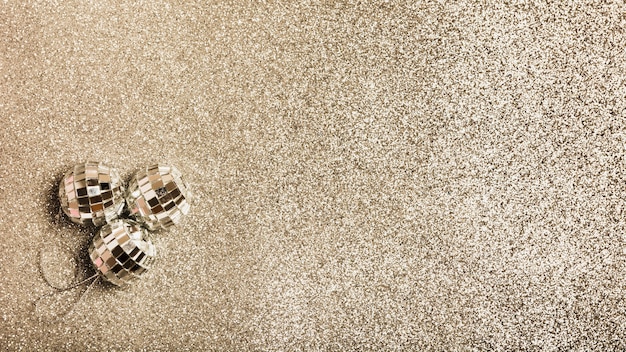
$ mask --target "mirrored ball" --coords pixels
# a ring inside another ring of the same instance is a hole
[[[124,208],[123,186],[119,174],[116,169],[104,163],[89,161],[75,166],[65,174],[59,185],[59,198],[62,210],[72,221],[79,224],[101,226],[117,218]]]
[[[131,216],[151,230],[156,230],[173,226],[181,222],[182,218],[189,213],[190,209],[188,187],[177,167],[160,164],[155,164],[142,169],[133,176],[126,193],[126,200]]]
[[[147,237],[145,230],[138,223],[128,220],[116,220],[102,227],[91,243],[89,250],[91,260],[98,274],[106,280],[117,286],[125,286],[142,275],[148,269],[156,254],[155,247]]]

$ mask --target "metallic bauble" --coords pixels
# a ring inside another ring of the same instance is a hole
[[[122,211],[125,203],[123,196],[124,189],[117,170],[103,163],[89,161],[77,165],[65,174],[59,185],[59,197],[62,210],[72,221],[79,224],[100,226],[117,218]]]
[[[190,209],[188,187],[178,169],[174,167],[160,164],[155,164],[142,169],[133,176],[126,193],[126,200],[131,216],[151,230],[157,230],[163,228],[167,228],[180,223],[184,215],[188,214]]]
[[[127,220],[116,220],[102,227],[91,243],[89,250],[91,260],[98,274],[106,280],[117,286],[124,286],[141,276],[148,268],[155,256],[156,252],[154,245],[147,239],[145,230],[136,222]]]

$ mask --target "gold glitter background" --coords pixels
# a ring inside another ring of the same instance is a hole
[[[349,2],[72,1],[48,2],[4,1],[0,4],[0,342],[1,350],[469,350],[626,350],[625,253],[626,20],[624,7],[600,1],[567,5],[514,2]],[[47,319],[76,299],[76,290],[32,304],[50,290],[39,269],[57,284],[70,284],[77,265],[80,278],[85,263],[78,259],[92,233],[58,216],[56,193],[58,178],[75,163],[87,160],[106,161],[118,167],[126,179],[143,165],[162,161],[179,166],[196,195],[191,215],[182,226],[154,236],[159,258],[143,279],[128,290],[97,284],[64,320],[51,324]]]

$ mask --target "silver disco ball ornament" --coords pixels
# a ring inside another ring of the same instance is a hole
[[[117,286],[125,286],[142,275],[149,267],[155,256],[156,252],[154,245],[147,239],[145,230],[137,222],[126,220],[116,220],[102,227],[91,243],[89,250],[91,260],[98,274],[106,280]]]
[[[190,210],[188,187],[178,169],[174,167],[160,164],[154,164],[139,171],[131,179],[126,195],[126,200],[131,216],[151,230],[167,228],[180,223],[184,215],[188,214]]]
[[[66,173],[59,185],[59,197],[62,210],[72,221],[79,224],[100,226],[118,217],[124,208],[123,185],[117,170],[103,163],[87,161],[89,162],[77,165]]]

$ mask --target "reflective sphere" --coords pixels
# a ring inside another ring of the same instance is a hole
[[[151,230],[156,230],[162,228],[167,228],[180,223],[184,215],[188,214],[190,209],[188,188],[179,170],[172,166],[154,164],[143,169],[136,173],[132,178],[126,194],[126,200],[131,216]]]
[[[103,163],[89,162],[77,165],[65,174],[59,185],[59,197],[62,210],[72,221],[79,224],[100,226],[118,217],[124,208],[123,187],[117,170]]]
[[[141,276],[149,267],[156,253],[154,245],[147,239],[145,230],[137,223],[133,221],[123,220],[116,220],[106,225],[105,224],[94,238],[89,249],[90,257],[95,268],[100,276],[106,280],[118,286],[124,286]]]

